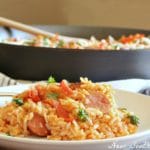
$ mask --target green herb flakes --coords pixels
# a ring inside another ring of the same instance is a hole
[[[48,95],[47,93],[47,98],[55,100],[57,100],[59,96],[59,94],[55,93],[49,93]]]
[[[139,123],[139,118],[137,116],[133,115],[129,115],[128,118],[130,118],[130,122],[135,125],[138,125]]]
[[[64,45],[64,41],[62,40],[60,40],[57,46],[58,48],[62,48]]]
[[[88,116],[87,112],[83,109],[80,108],[77,115],[78,115],[78,118],[82,121],[87,121],[88,120]]]
[[[11,136],[11,134],[10,133],[6,133],[7,136]]]
[[[43,44],[44,46],[48,46],[49,47],[50,46],[50,42],[49,38],[46,38],[46,36],[43,40]]]
[[[56,83],[56,81],[54,77],[52,76],[49,77],[47,82],[50,83]]]
[[[18,105],[20,106],[23,105],[23,100],[19,98],[14,98],[13,101],[14,102]]]

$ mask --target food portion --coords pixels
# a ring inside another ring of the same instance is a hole
[[[125,50],[144,49],[149,49],[150,47],[150,37],[143,34],[141,34],[137,33],[137,34],[127,36],[123,36],[118,39],[116,39],[112,36],[109,36],[106,38],[98,40],[93,35],[89,40],[85,41],[84,40],[74,41],[70,41],[66,42],[66,41],[60,39],[58,34],[50,38],[41,36],[41,35],[34,37],[36,38],[30,39],[23,39],[11,38],[3,40],[1,40],[1,44],[2,43],[12,44],[29,46],[40,47],[45,47],[58,48],[77,49],[84,49],[103,50]]]
[[[103,84],[94,83],[86,78],[80,78],[80,82],[76,83],[70,83],[66,80],[62,80],[60,83],[56,83],[55,79],[51,76],[46,83],[40,83],[35,85],[29,89],[13,97],[12,102],[11,102],[0,108],[0,133],[4,133],[10,136],[22,136],[26,137],[30,136],[45,137],[50,140],[75,140],[98,139],[104,139],[117,137],[129,135],[134,133],[138,130],[139,118],[132,113],[128,112],[126,108],[122,108],[118,107],[115,101],[113,94],[114,93],[112,89],[109,85]]]

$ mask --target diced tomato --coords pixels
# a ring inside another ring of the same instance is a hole
[[[88,100],[89,98],[89,103],[86,105],[90,107],[98,108],[104,113],[110,112],[109,111],[111,107],[111,105],[109,101],[104,95],[97,91],[90,92],[90,95],[87,96]]]
[[[39,113],[34,113],[34,115],[32,119],[28,121],[28,125],[27,123],[28,128],[32,133],[33,134],[39,136],[43,136],[43,137],[48,135],[49,132],[46,126],[46,123],[44,117],[38,114]]]
[[[39,85],[36,85],[35,87],[38,92],[38,94],[39,96],[44,98],[45,94],[46,94],[46,90],[43,86]]]
[[[67,95],[72,95],[73,93],[73,91],[69,86],[68,82],[66,80],[62,80],[60,84],[60,88],[61,87],[63,92]]]
[[[98,48],[103,50],[105,48],[104,43],[99,43]]]
[[[27,98],[29,98],[33,100],[31,101],[37,102],[41,100],[37,90],[36,89],[32,89],[28,91],[28,93]]]
[[[56,109],[57,111],[58,116],[64,118],[65,121],[68,122],[72,122],[73,120],[74,119],[69,116],[69,112],[66,111],[61,104],[59,104]]]
[[[143,34],[136,33],[138,34],[135,34],[134,38],[137,39],[139,39],[145,37],[145,35]]]
[[[144,34],[138,34],[138,33],[134,35],[130,35],[126,37],[127,36],[122,36],[120,40],[122,43],[127,44],[125,43],[130,43],[141,38],[145,36]]]
[[[125,44],[125,43],[129,43],[133,41],[134,39],[132,35],[131,35],[127,37],[123,36],[120,41]]]

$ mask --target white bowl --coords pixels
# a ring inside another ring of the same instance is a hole
[[[150,110],[150,97],[139,94],[129,92],[120,90],[116,90],[115,96],[116,98],[117,104],[122,107],[126,107],[129,111],[131,111],[135,112],[140,119],[140,123],[139,128],[137,133],[127,136],[108,139],[99,140],[69,141],[54,141],[45,139],[37,138],[27,138],[13,137],[2,134],[0,134],[0,149],[3,148],[19,150],[30,150],[28,149],[37,150],[97,150],[118,149],[118,148],[122,149],[132,147],[132,148],[138,143],[145,140],[149,135],[150,137],[150,122],[149,118]],[[28,88],[28,85],[22,85],[20,86],[13,86],[0,88],[0,92],[20,92]],[[6,97],[0,97],[0,105],[3,105],[5,102],[10,100],[10,98]]]

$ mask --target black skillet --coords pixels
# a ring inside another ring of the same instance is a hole
[[[43,80],[47,79],[51,74],[59,81],[63,78],[67,79],[70,81],[78,81],[80,76],[87,77],[94,81],[104,81],[120,79],[131,78],[150,78],[150,50],[137,50],[105,51],[99,51],[87,50],[65,49],[52,48],[36,47],[18,46],[14,45],[0,44],[0,71],[12,77],[17,79],[34,80]],[[52,32],[70,36],[75,37],[91,38],[89,36],[93,35],[100,39],[111,35],[117,38],[123,35],[127,35],[137,33],[143,33],[149,35],[150,31],[134,29],[117,28],[107,27],[93,27],[71,26],[38,26],[38,27],[46,30]],[[23,32],[19,32],[19,35],[24,37],[27,35]],[[16,35],[15,30],[11,30],[12,36]]]

